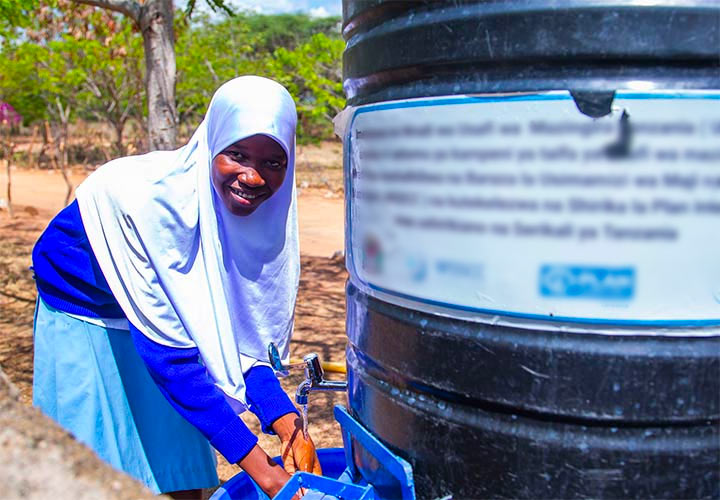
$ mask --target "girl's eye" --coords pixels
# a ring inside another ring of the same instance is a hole
[[[266,161],[265,165],[269,168],[274,170],[278,170],[282,168],[282,164],[280,162],[274,161]]]
[[[232,151],[228,154],[235,160],[240,161],[246,158],[245,157],[242,153],[241,153],[237,151]]]

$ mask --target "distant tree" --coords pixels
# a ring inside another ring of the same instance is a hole
[[[176,51],[178,60],[177,102],[181,122],[198,123],[214,91],[220,83],[242,74],[256,74],[272,78],[284,84],[296,100],[298,107],[299,123],[298,138],[301,143],[332,136],[331,119],[345,104],[341,83],[341,60],[344,43],[341,38],[338,18],[314,19],[302,14],[267,15],[237,14],[231,19],[213,20],[206,16],[199,17],[191,24],[179,23]]]
[[[107,121],[115,131],[115,149],[118,154],[125,155],[124,126],[131,117],[143,120],[143,104],[147,104],[147,122],[152,140],[153,131],[176,130],[180,124],[186,125],[185,132],[198,124],[215,89],[223,82],[241,74],[258,74],[278,80],[287,87],[297,102],[299,117],[299,141],[305,142],[331,136],[330,118],[345,105],[341,84],[341,58],[344,44],[340,36],[339,18],[315,19],[303,14],[287,14],[271,16],[242,13],[231,18],[203,15],[191,19],[180,9],[173,11],[175,41],[169,53],[174,68],[177,56],[177,71],[155,73],[169,78],[155,78],[167,84],[169,79],[178,82],[167,87],[174,97],[168,100],[160,90],[153,93],[149,76],[140,61],[144,56],[147,71],[153,65],[147,41],[148,35],[157,35],[153,21],[144,33],[133,16],[153,5],[159,8],[161,0],[147,0],[141,4],[135,0],[104,2],[116,6],[117,10],[95,9],[101,0],[44,0],[44,4],[33,11],[22,28],[8,30],[6,37],[0,37],[0,98],[12,103],[28,122],[48,118],[58,146],[68,143],[63,138],[64,123],[77,117]],[[172,111],[162,116],[174,115],[165,128],[151,125],[162,107],[151,102],[172,105]],[[176,147],[174,138],[148,144],[150,149]],[[134,15],[116,13],[122,8]],[[195,5],[189,0],[188,9]]]
[[[149,0],[142,2],[131,0],[73,0],[79,3],[100,7],[123,14],[133,21],[142,33],[145,55],[147,109],[149,142],[150,149],[174,149],[176,145],[177,128],[177,117],[175,101],[175,66],[173,20],[174,9],[172,0]]]
[[[208,16],[200,16],[191,23],[178,22],[176,52],[178,65],[177,78],[177,94],[178,112],[181,124],[189,124],[192,129],[201,118],[215,90],[222,83],[238,75],[261,73],[266,55],[257,49],[258,34],[251,32],[248,25],[244,22],[245,16],[238,15],[229,20],[212,22]]]
[[[23,28],[22,36],[7,39],[0,55],[0,96],[22,112],[27,122],[48,118],[56,124],[58,100],[64,109],[70,107],[72,115],[107,122],[115,132],[115,148],[119,154],[125,155],[124,126],[131,117],[142,121],[143,97],[142,42],[131,22],[112,12],[74,3],[67,0],[56,0],[54,7],[44,6],[35,10],[31,19]]]
[[[44,123],[44,136],[47,141],[44,148],[54,168],[58,169],[62,175],[67,187],[65,199],[66,205],[71,198],[73,187],[68,172],[69,125],[78,108],[78,103],[82,99],[84,74],[79,70],[68,63],[73,58],[72,47],[62,39],[53,39],[45,45],[26,43],[19,46],[14,54],[21,67],[31,66],[32,71],[23,83],[26,88],[30,88],[45,106]]]
[[[268,75],[286,86],[297,102],[299,125],[298,135],[302,142],[316,140],[332,136],[332,118],[346,106],[342,87],[341,74],[341,59],[345,44],[341,39],[332,39],[322,33],[318,33],[305,43],[292,50],[281,47],[275,50],[267,66]]]
[[[123,130],[129,116],[141,117],[142,99],[141,49],[139,37],[133,34],[131,24],[109,12],[63,0],[56,0],[52,7],[45,5],[35,10],[30,21],[23,26],[22,36],[6,39],[0,59],[0,91],[3,98],[19,107],[31,121],[40,118],[44,120],[44,146],[41,151],[62,174],[67,185],[66,202],[70,199],[73,187],[68,174],[70,141],[70,123],[78,116],[95,118],[110,123],[115,131],[115,143],[119,154],[125,154]]]
[[[82,71],[84,80],[83,86],[85,90],[79,103],[79,113],[106,122],[111,125],[115,134],[114,140],[115,152],[122,157],[127,151],[124,136],[125,125],[131,117],[142,120],[143,99],[142,42],[133,29],[132,23],[121,16],[114,16],[112,12],[83,6],[71,10],[71,36],[65,36],[65,41],[70,47],[71,58],[69,62],[72,67]]]
[[[3,52],[0,56],[0,99],[14,103],[15,107],[20,110],[25,121],[33,121],[44,114],[44,105],[25,84],[27,77],[32,71],[30,61],[25,61],[26,65],[20,68],[16,62],[8,60],[7,50],[13,42],[21,37],[21,29],[27,26],[32,20],[34,11],[39,7],[39,0],[0,0],[0,48]]]
[[[13,218],[12,195],[12,177],[11,164],[15,147],[11,133],[13,128],[20,124],[22,118],[10,104],[0,101],[0,146],[4,158],[6,162],[6,202],[9,216]]]
[[[314,35],[321,33],[332,39],[339,39],[341,21],[340,17],[313,18],[305,14],[297,13],[293,14],[285,14],[269,15],[251,14],[243,16],[241,21],[249,32],[256,34],[255,48],[257,51],[271,53],[280,48],[292,50],[305,43]]]
[[[71,196],[72,188],[66,171],[68,122],[75,107],[75,100],[80,94],[81,75],[68,66],[67,61],[70,57],[60,35],[61,29],[59,22],[45,23],[41,20],[55,8],[56,4],[52,7],[45,5],[37,9],[33,13],[24,23],[22,37],[6,36],[3,40],[3,53],[0,59],[0,87],[3,99],[13,104],[29,120],[40,118],[45,120],[46,151],[52,163],[61,171],[68,187],[67,198]],[[42,32],[43,43],[34,43],[33,39]],[[56,134],[51,133],[50,121]]]
[[[145,57],[145,82],[147,101],[149,141],[150,149],[172,149],[176,148],[178,119],[175,98],[176,67],[173,24],[175,11],[172,0],[72,0],[78,3],[99,7],[124,14],[136,24],[142,34]],[[214,10],[220,9],[232,13],[222,0],[207,0],[208,5]],[[186,11],[189,15],[195,6],[197,0],[188,0]]]
[[[46,116],[46,110],[45,103],[39,94],[38,88],[30,84],[34,79],[36,62],[34,57],[18,56],[18,47],[9,45],[8,38],[5,38],[0,56],[0,99],[12,104],[23,117],[24,123],[30,123],[42,119]]]

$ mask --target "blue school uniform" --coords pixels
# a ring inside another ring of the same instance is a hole
[[[213,446],[231,463],[241,461],[257,442],[257,438],[242,421],[209,376],[200,359],[198,348],[174,348],[152,342],[127,320],[113,296],[94,256],[83,227],[77,202],[73,202],[54,218],[33,249],[33,267],[39,294],[34,333],[35,354],[33,403],[95,451],[107,462],[141,481],[156,493],[215,486],[218,482]],[[297,411],[269,367],[255,364],[245,374],[247,404],[260,420],[264,432],[272,433],[271,424],[280,416]]]

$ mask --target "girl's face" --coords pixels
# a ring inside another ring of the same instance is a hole
[[[258,134],[240,140],[229,146],[216,156],[212,162],[212,181],[216,191],[232,214],[239,216],[247,216],[254,212],[257,207],[273,195],[281,186],[285,177],[287,168],[287,157],[282,147],[273,139],[267,136]]]

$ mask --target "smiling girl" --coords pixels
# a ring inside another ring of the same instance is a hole
[[[281,85],[260,77],[240,77],[222,85],[214,95],[205,118],[188,143],[178,150],[117,159],[99,168],[77,190],[77,200],[55,217],[34,247],[33,264],[39,295],[35,321],[35,355],[33,402],[111,464],[142,481],[154,491],[189,498],[218,483],[211,444],[231,463],[239,463],[270,497],[289,479],[288,473],[271,461],[238,415],[248,408],[257,415],[265,432],[277,434],[282,441],[286,468],[320,472],[312,439],[303,437],[295,408],[266,362],[267,345],[273,341],[287,359],[299,273],[294,163],[296,112],[292,98]]]

